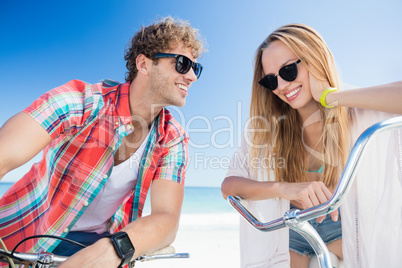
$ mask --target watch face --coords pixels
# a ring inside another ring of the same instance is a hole
[[[127,234],[123,234],[123,235],[116,237],[115,236],[115,240],[119,246],[120,250],[121,250],[123,255],[125,255],[128,253],[132,252],[134,249],[134,248]]]

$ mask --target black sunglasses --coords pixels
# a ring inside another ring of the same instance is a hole
[[[194,71],[194,72],[198,79],[200,76],[203,68],[201,64],[192,61],[187,57],[183,55],[178,54],[164,53],[157,53],[154,58],[175,58],[176,60],[175,68],[178,73],[185,74],[189,72],[189,71],[191,67]]]
[[[297,64],[301,62],[300,58],[299,60],[291,64],[287,65],[283,67],[279,70],[278,75],[284,80],[290,82],[295,80],[298,74],[297,65]],[[259,82],[260,85],[267,89],[272,91],[276,89],[278,85],[278,80],[276,75],[269,74],[262,78]]]

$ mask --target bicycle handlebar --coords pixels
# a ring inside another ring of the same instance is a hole
[[[6,256],[10,257],[13,260],[15,264],[22,264],[23,262],[36,263],[34,264],[38,263],[40,268],[42,264],[44,267],[55,267],[65,261],[68,257],[54,255],[54,254],[46,252],[38,253],[30,253],[14,252],[12,255],[8,253],[2,249],[0,249],[0,260],[5,261],[8,263]]]
[[[341,205],[352,185],[358,166],[359,166],[361,157],[367,145],[377,135],[385,131],[396,129],[402,127],[402,116],[399,116],[376,123],[363,132],[355,143],[352,149],[335,191],[331,198],[326,202],[317,206],[296,212],[294,217],[298,219],[298,221],[307,221],[321,216],[336,210]],[[264,231],[271,231],[286,227],[285,218],[280,218],[266,223],[262,223],[257,219],[240,203],[241,199],[236,196],[229,196],[228,199],[230,204],[253,226],[259,230]]]
[[[152,260],[167,259],[185,258],[189,258],[189,254],[187,253],[175,253],[175,249],[173,246],[169,246],[167,247],[162,249],[151,253],[151,254],[144,255],[137,258],[136,261],[140,261],[140,262]]]
[[[17,264],[22,264],[22,262],[27,262],[36,264],[38,265],[34,267],[56,267],[68,259],[68,257],[55,255],[51,253],[46,252],[38,253],[27,253],[15,252],[12,257],[13,261]],[[189,253],[175,253],[174,247],[170,246],[165,248],[147,255],[141,256],[134,260],[132,262],[140,261],[140,262],[153,260],[168,259],[185,258],[189,258]],[[0,260],[6,261],[6,256],[9,256],[3,249],[0,249]]]

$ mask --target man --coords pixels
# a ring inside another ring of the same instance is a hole
[[[189,139],[183,129],[165,108],[169,105],[183,106],[190,86],[199,78],[203,67],[194,60],[204,51],[197,31],[186,22],[167,17],[137,32],[126,52],[127,82],[122,84],[108,80],[92,85],[76,80],[49,91],[22,112],[9,119],[0,130],[0,179],[9,171],[21,165],[43,150],[43,159],[37,164],[3,196],[0,202],[0,235],[10,249],[21,240],[31,235],[55,235],[74,239],[89,246],[82,250],[72,249],[68,243],[46,238],[25,241],[17,250],[34,251],[52,251],[57,254],[73,255],[64,263],[62,267],[112,267],[123,266],[133,259],[166,246],[173,242],[177,231],[184,191],[184,178],[188,160],[187,144]],[[142,211],[149,187],[151,190],[151,215],[141,218]]]

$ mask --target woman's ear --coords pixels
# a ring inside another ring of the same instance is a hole
[[[136,60],[136,64],[138,72],[139,73],[146,75],[150,74],[149,73],[149,70],[152,63],[152,60],[146,57],[145,55],[141,54],[137,56]]]

